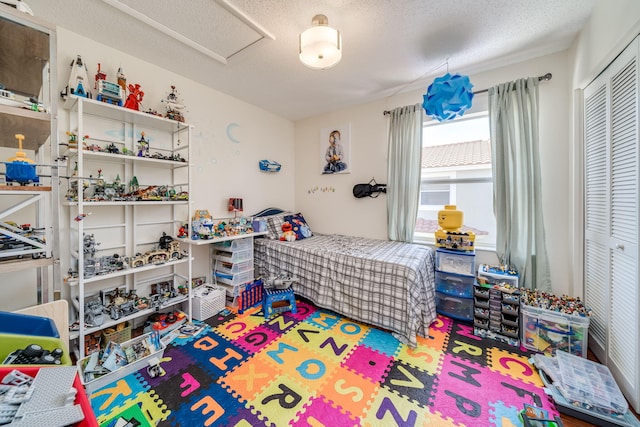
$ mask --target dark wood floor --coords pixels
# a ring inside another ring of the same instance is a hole
[[[561,419],[564,427],[590,427],[594,425],[594,424],[572,417],[562,414],[561,415]],[[600,362],[589,349],[588,354],[588,359],[593,361]],[[632,410],[636,417],[638,417],[638,414]]]

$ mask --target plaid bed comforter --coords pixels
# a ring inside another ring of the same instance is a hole
[[[427,336],[429,325],[436,319],[434,256],[432,249],[419,245],[339,235],[325,235],[315,234],[311,237],[292,242],[256,238],[254,258],[256,274],[267,277],[283,272],[293,274],[298,280],[293,286],[296,294],[309,299],[317,305],[357,320],[392,331],[397,339],[413,347],[417,344],[416,335]]]

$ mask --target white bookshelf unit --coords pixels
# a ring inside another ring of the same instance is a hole
[[[70,252],[68,283],[71,302],[75,309],[78,328],[70,337],[79,339],[78,350],[79,358],[85,357],[84,344],[87,336],[126,321],[132,323],[150,314],[180,308],[191,318],[191,296],[192,261],[191,246],[171,237],[186,218],[192,215],[188,198],[191,169],[189,165],[192,127],[187,124],[70,94],[64,105],[69,112],[69,131],[76,137],[65,144],[69,181],[63,204],[68,207]],[[90,312],[97,301],[106,306],[105,295],[112,298],[114,294],[136,304],[119,313],[106,308],[98,322]],[[147,307],[137,303],[141,298],[146,298]]]

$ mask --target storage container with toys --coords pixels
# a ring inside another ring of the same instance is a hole
[[[581,357],[587,357],[587,353],[589,318],[591,311],[585,307],[579,298],[570,297],[565,295],[558,297],[552,294],[536,290],[523,290],[521,297],[521,344],[528,349],[552,355],[558,350],[565,351]]]

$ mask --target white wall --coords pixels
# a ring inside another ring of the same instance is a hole
[[[382,195],[376,199],[355,199],[351,193],[353,184],[367,182],[373,177],[380,183],[386,183],[387,171],[387,117],[382,115],[384,110],[422,102],[422,96],[426,91],[426,87],[386,99],[361,105],[296,122],[296,174],[295,195],[296,209],[304,214],[312,229],[321,232],[333,232],[387,239],[386,196]],[[476,90],[524,77],[544,75],[548,72],[553,74],[552,80],[540,84],[540,139],[543,205],[553,288],[556,293],[568,293],[571,281],[569,227],[570,185],[569,175],[570,73],[566,51],[486,72],[469,75]],[[320,145],[326,142],[319,137],[320,129],[347,122],[351,124],[351,174],[321,175],[322,160],[319,155]],[[494,253],[478,252],[478,262],[497,263]],[[486,93],[474,98],[474,105],[486,105]],[[336,189],[326,192],[309,190],[317,187]],[[451,71],[464,73],[464,69]]]

